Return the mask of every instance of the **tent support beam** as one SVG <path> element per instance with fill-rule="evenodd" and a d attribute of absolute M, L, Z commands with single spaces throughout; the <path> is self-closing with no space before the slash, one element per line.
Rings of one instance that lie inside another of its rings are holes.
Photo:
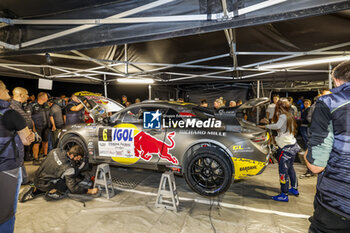
<path fill-rule="evenodd" d="M 9 65 L 3 64 L 0 63 L 0 67 L 2 67 L 13 70 L 18 71 L 24 73 L 31 74 L 42 78 L 46 78 L 46 76 L 41 74 L 30 71 L 23 69 L 16 68 Z"/>
<path fill-rule="evenodd" d="M 347 43 L 343 43 L 331 46 L 325 47 L 320 49 L 312 50 L 308 52 L 305 53 L 307 54 L 296 54 L 278 58 L 266 60 L 266 61 L 259 62 L 246 65 L 242 66 L 242 67 L 246 68 L 255 67 L 261 65 L 278 61 L 286 60 L 292 58 L 294 58 L 306 55 L 315 55 L 312 53 L 316 52 L 316 53 L 325 51 L 335 49 L 342 47 L 349 46 L 350 44 L 350 42 L 345 42 Z"/>
<path fill-rule="evenodd" d="M 3 42 L 2 43 L 4 44 L 0 44 L 6 48 L 13 49 L 13 46 L 17 49 L 18 49 L 30 46 L 47 41 L 61 37 L 74 33 L 92 28 L 100 25 L 101 24 L 89 25 L 85 25 L 87 24 L 83 25 L 66 30 L 56 33 L 39 38 L 15 45 L 7 46 L 10 45 Z M 151 9 L 170 2 L 175 1 L 173 0 L 160 0 L 153 2 L 124 12 L 105 18 L 108 19 L 113 19 L 121 18 L 141 12 L 146 10 Z"/>
<path fill-rule="evenodd" d="M 113 71 L 117 73 L 121 73 L 118 70 L 112 67 L 108 66 L 108 65 L 101 62 L 97 61 L 94 59 L 76 50 L 71 50 L 71 52 L 81 57 L 85 58 L 89 61 L 90 61 L 101 66 L 103 66 L 107 69 Z"/>
<path fill-rule="evenodd" d="M 136 74 L 144 74 L 149 73 L 166 69 L 175 67 L 181 65 L 188 65 L 202 62 L 207 61 L 218 59 L 222 58 L 227 57 L 231 54 L 228 53 L 226 54 L 224 54 L 210 57 L 206 58 L 199 59 L 186 62 L 178 64 L 167 64 L 168 65 L 166 67 L 158 68 L 142 72 Z M 143 63 L 146 64 L 151 64 L 149 63 Z M 165 64 L 163 64 L 163 65 L 167 65 Z M 134 62 L 133 64 L 135 64 Z M 157 64 L 156 62 L 155 64 Z"/>

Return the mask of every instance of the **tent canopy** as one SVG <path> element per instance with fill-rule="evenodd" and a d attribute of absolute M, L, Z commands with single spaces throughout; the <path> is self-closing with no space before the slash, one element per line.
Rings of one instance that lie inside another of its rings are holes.
<path fill-rule="evenodd" d="M 102 0 L 77 1 L 29 0 L 24 2 L 17 0 L 3 0 L 0 4 L 0 15 L 2 23 L 0 27 L 0 75 L 13 77 L 46 78 L 61 81 L 89 82 L 102 84 L 113 82 L 118 78 L 150 77 L 161 83 L 179 85 L 183 84 L 208 82 L 215 83 L 227 83 L 260 80 L 273 82 L 276 88 L 295 89 L 295 85 L 308 88 L 324 86 L 329 74 L 329 64 L 264 70 L 258 69 L 260 65 L 283 61 L 347 55 L 350 50 L 350 33 L 348 29 L 350 17 L 350 2 L 338 0 L 300 0 L 296 1 L 278 0 L 152 0 L 134 0 L 122 1 Z"/>

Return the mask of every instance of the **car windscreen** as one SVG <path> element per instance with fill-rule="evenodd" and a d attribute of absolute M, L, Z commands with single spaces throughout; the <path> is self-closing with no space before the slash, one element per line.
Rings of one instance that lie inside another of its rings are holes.
<path fill-rule="evenodd" d="M 192 107 L 192 111 L 195 116 L 196 117 L 200 119 L 205 120 L 209 118 L 213 118 L 215 117 L 214 112 L 213 110 L 206 108 L 197 106 L 193 106 L 195 107 Z"/>

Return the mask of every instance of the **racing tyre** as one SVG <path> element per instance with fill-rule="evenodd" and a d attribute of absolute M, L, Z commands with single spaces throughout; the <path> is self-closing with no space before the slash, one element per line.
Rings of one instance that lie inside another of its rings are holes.
<path fill-rule="evenodd" d="M 187 184 L 196 192 L 202 195 L 207 196 L 216 196 L 224 192 L 229 188 L 232 181 L 232 170 L 230 162 L 226 155 L 221 151 L 217 148 L 204 147 L 197 150 L 192 154 L 188 157 L 185 168 L 185 174 L 184 174 Z"/>
<path fill-rule="evenodd" d="M 59 143 L 59 147 L 67 151 L 73 146 L 76 145 L 80 145 L 84 150 L 85 156 L 88 156 L 88 152 L 87 147 L 83 140 L 78 136 L 69 135 L 65 135 Z"/>

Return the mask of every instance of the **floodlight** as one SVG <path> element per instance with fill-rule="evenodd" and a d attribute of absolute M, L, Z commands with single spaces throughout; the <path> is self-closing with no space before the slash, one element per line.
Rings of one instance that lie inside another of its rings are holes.
<path fill-rule="evenodd" d="M 132 78 L 134 79 L 128 78 L 119 78 L 118 77 L 117 82 L 121 83 L 132 84 L 153 84 L 154 82 L 154 80 L 152 79 L 142 78 L 144 79 L 140 79 Z"/>

